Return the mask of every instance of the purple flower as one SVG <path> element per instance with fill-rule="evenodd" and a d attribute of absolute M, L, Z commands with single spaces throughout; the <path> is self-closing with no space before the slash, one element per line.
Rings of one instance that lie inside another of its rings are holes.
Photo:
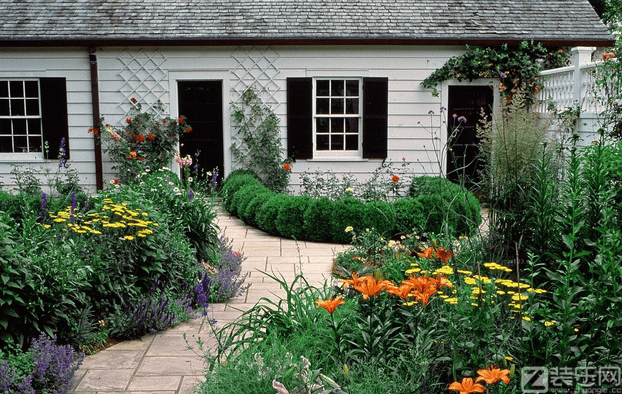
<path fill-rule="evenodd" d="M 441 113 L 447 110 L 445 107 L 440 107 L 440 111 Z"/>
<path fill-rule="evenodd" d="M 454 113 L 452 116 L 455 120 L 458 116 L 458 115 Z"/>
<path fill-rule="evenodd" d="M 466 123 L 467 119 L 463 116 L 459 116 L 461 117 L 458 117 L 458 122 L 462 123 Z"/>
<path fill-rule="evenodd" d="M 504 72 L 500 72 L 499 76 L 500 76 L 501 79 L 505 79 L 507 76 Z"/>
<path fill-rule="evenodd" d="M 59 151 L 59 160 L 60 158 L 59 164 L 59 168 L 62 168 L 66 163 L 66 154 L 65 145 L 66 141 L 64 136 L 61 140 Z"/>
<path fill-rule="evenodd" d="M 190 187 L 188 195 L 188 199 L 191 200 L 194 198 L 194 193 L 192 189 Z"/>
<path fill-rule="evenodd" d="M 47 202 L 47 197 L 46 193 L 42 193 L 41 195 L 41 199 L 42 201 L 40 206 L 39 217 L 43 219 L 45 219 L 45 215 L 44 212 L 46 208 Z"/>
<path fill-rule="evenodd" d="M 77 205 L 77 201 L 75 192 L 72 191 L 71 198 L 71 206 L 70 219 L 72 223 L 73 223 L 75 219 L 74 217 L 74 213 L 76 209 Z"/>
<path fill-rule="evenodd" d="M 431 109 L 428 113 L 428 115 L 434 115 L 434 111 L 432 110 Z"/>

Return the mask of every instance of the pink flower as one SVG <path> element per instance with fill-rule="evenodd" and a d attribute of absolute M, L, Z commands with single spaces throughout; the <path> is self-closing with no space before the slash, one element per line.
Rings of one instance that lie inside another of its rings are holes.
<path fill-rule="evenodd" d="M 283 384 L 275 380 L 273 380 L 272 387 L 277 390 L 277 394 L 289 394 L 288 390 L 287 390 Z"/>
<path fill-rule="evenodd" d="M 105 129 L 108 131 L 112 138 L 116 141 L 119 141 L 123 138 L 120 135 L 110 128 Z"/>

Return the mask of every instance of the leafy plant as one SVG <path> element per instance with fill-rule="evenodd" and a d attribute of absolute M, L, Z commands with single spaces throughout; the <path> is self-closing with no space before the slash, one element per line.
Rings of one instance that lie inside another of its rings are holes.
<path fill-rule="evenodd" d="M 162 118 L 152 113 L 142 111 L 142 106 L 135 98 L 131 98 L 132 113 L 126 120 L 126 126 L 122 128 L 114 127 L 107 124 L 100 124 L 97 129 L 90 129 L 100 138 L 100 131 L 107 137 L 106 152 L 114 163 L 113 168 L 118 171 L 119 181 L 125 184 L 134 182 L 137 175 L 146 169 L 154 171 L 164 167 L 169 168 L 179 141 L 179 136 L 192 131 L 192 127 L 185 122 L 185 117 L 181 116 L 175 120 L 169 117 Z M 156 112 L 163 113 L 163 104 L 159 103 Z"/>
<path fill-rule="evenodd" d="M 271 190 L 278 192 L 286 191 L 289 181 L 291 165 L 281 157 L 282 151 L 279 124 L 279 119 L 269 106 L 262 102 L 257 91 L 251 87 L 244 91 L 241 96 L 240 103 L 232 103 L 232 118 L 237 128 L 237 132 L 244 144 L 242 148 L 232 144 L 231 149 L 234 157 L 241 162 L 244 167 L 256 173 L 263 184 Z"/>
<path fill-rule="evenodd" d="M 439 96 L 437 86 L 444 81 L 451 79 L 455 79 L 459 81 L 483 78 L 491 78 L 500 80 L 498 88 L 501 93 L 510 97 L 524 86 L 531 97 L 539 90 L 538 77 L 539 72 L 543 69 L 561 67 L 568 63 L 568 53 L 561 48 L 554 50 L 549 50 L 539 43 L 523 41 L 516 48 L 504 44 L 499 47 L 477 47 L 467 45 L 464 54 L 450 58 L 442 67 L 436 70 L 421 83 L 424 88 L 431 89 L 434 96 Z M 542 67 L 539 60 L 543 61 Z"/>

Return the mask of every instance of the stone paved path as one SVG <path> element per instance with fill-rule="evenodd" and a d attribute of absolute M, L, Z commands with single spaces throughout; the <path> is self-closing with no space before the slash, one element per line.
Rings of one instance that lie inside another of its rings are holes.
<path fill-rule="evenodd" d="M 82 366 L 76 373 L 71 393 L 82 394 L 126 393 L 139 394 L 189 394 L 197 383 L 203 379 L 204 361 L 189 349 L 183 337 L 184 332 L 191 343 L 200 336 L 205 343 L 210 343 L 210 328 L 203 318 L 197 318 L 163 332 L 147 335 L 138 340 L 123 342 L 86 358 Z M 329 277 L 334 255 L 348 247 L 347 245 L 325 244 L 290 240 L 272 236 L 248 226 L 220 209 L 217 221 L 222 233 L 232 241 L 233 250 L 242 252 L 246 258 L 242 270 L 249 273 L 246 283 L 251 285 L 243 294 L 224 303 L 211 305 L 208 316 L 218 321 L 218 327 L 234 320 L 244 311 L 249 309 L 264 296 L 275 300 L 285 294 L 278 283 L 258 271 L 273 272 L 284 277 L 289 283 L 302 271 L 310 284 L 321 286 Z"/>

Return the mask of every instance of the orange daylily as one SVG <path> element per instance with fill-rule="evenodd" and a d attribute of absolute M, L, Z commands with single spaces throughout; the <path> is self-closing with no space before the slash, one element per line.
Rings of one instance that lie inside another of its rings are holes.
<path fill-rule="evenodd" d="M 404 281 L 413 284 L 413 286 L 417 291 L 421 292 L 425 291 L 428 287 L 435 286 L 436 286 L 436 280 L 434 279 L 429 278 L 425 276 L 421 276 L 417 277 L 410 275 L 408 279 Z"/>
<path fill-rule="evenodd" d="M 415 295 L 414 295 L 416 299 L 420 300 L 423 306 L 427 305 L 429 301 L 430 296 L 431 296 L 437 292 L 436 288 L 434 287 L 430 287 L 421 292 L 416 292 Z"/>
<path fill-rule="evenodd" d="M 437 283 L 437 288 L 440 289 L 444 287 L 448 287 L 453 288 L 454 286 L 446 277 L 441 275 L 437 275 L 436 279 Z"/>
<path fill-rule="evenodd" d="M 316 300 L 317 307 L 321 307 L 325 309 L 332 315 L 336 308 L 340 305 L 345 304 L 345 302 L 340 295 L 337 297 L 331 297 L 330 299 L 326 300 Z"/>
<path fill-rule="evenodd" d="M 385 289 L 393 283 L 386 280 L 375 281 L 377 280 L 372 276 L 366 276 L 360 279 L 363 281 L 358 285 L 353 285 L 355 289 L 363 294 L 363 298 L 366 299 L 371 296 L 373 296 L 380 293 L 381 290 Z"/>
<path fill-rule="evenodd" d="M 422 253 L 418 253 L 418 255 L 422 258 L 432 258 L 433 254 L 435 251 L 435 249 L 431 247 L 429 247 Z"/>
<path fill-rule="evenodd" d="M 350 280 L 346 279 L 340 280 L 344 282 L 343 288 L 344 290 L 349 286 L 354 286 L 352 287 L 360 286 L 362 282 L 363 283 L 365 279 L 364 278 L 360 278 L 358 274 L 355 272 L 352 273 L 352 280 Z"/>
<path fill-rule="evenodd" d="M 406 282 L 402 282 L 399 287 L 395 286 L 387 287 L 387 290 L 386 288 L 388 294 L 395 295 L 405 300 L 409 297 L 410 293 L 413 288 L 414 287 L 412 283 Z"/>
<path fill-rule="evenodd" d="M 509 379 L 508 375 L 510 372 L 508 369 L 502 370 L 495 368 L 490 367 L 490 368 L 478 370 L 477 372 L 480 376 L 476 378 L 476 382 L 482 380 L 489 384 L 493 384 L 500 380 L 502 380 L 505 384 L 509 384 Z"/>
<path fill-rule="evenodd" d="M 442 260 L 443 264 L 446 264 L 448 259 L 453 257 L 453 253 L 449 250 L 444 249 L 443 247 L 439 247 L 434 256 L 434 257 L 439 258 Z"/>
<path fill-rule="evenodd" d="M 474 392 L 484 393 L 484 387 L 480 384 L 476 383 L 474 384 L 472 378 L 463 378 L 461 382 L 454 382 L 449 386 L 448 390 L 452 390 L 457 391 L 461 394 L 468 394 Z"/>

